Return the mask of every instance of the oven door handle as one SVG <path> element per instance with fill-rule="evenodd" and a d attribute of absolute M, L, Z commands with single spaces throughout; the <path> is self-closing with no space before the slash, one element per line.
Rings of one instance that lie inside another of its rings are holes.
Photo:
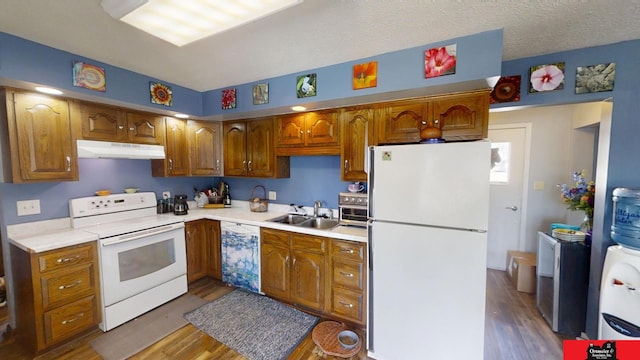
<path fill-rule="evenodd" d="M 101 246 L 105 247 L 142 238 L 171 231 L 175 229 L 183 228 L 185 224 L 181 223 L 176 224 L 171 224 L 145 230 L 139 231 L 132 233 L 118 236 L 108 240 L 104 240 L 100 241 Z"/>

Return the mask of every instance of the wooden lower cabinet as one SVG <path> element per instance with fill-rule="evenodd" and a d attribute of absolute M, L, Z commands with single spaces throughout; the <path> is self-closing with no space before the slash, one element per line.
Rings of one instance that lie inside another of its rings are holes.
<path fill-rule="evenodd" d="M 310 310 L 319 315 L 350 323 L 361 327 L 365 325 L 366 301 L 366 271 L 365 264 L 366 244 L 272 229 L 261 228 L 261 275 L 262 291 L 267 295 L 305 310 Z"/>
<path fill-rule="evenodd" d="M 261 228 L 261 276 L 262 290 L 265 294 L 295 305 L 318 312 L 323 312 L 325 305 L 325 281 L 326 265 L 324 255 L 326 243 L 329 239 L 290 232 Z"/>
<path fill-rule="evenodd" d="M 92 242 L 39 253 L 29 253 L 15 246 L 11 245 L 11 259 L 16 289 L 16 335 L 34 354 L 68 340 L 88 330 L 95 328 L 101 322 L 98 261 L 96 243 Z"/>
<path fill-rule="evenodd" d="M 185 233 L 187 264 L 187 282 L 191 283 L 204 277 L 209 276 L 221 280 L 221 254 L 220 231 L 219 221 L 215 220 L 202 219 L 200 220 L 190 221 L 185 223 Z"/>
<path fill-rule="evenodd" d="M 207 250 L 209 255 L 207 265 L 207 275 L 218 280 L 222 280 L 222 269 L 221 246 L 221 238 L 220 221 L 216 220 L 206 220 L 206 233 L 208 237 L 208 245 Z"/>
<path fill-rule="evenodd" d="M 366 251 L 366 244 L 357 242 L 338 240 L 332 240 L 330 248 L 331 273 L 330 286 L 331 292 L 330 299 L 330 303 L 328 311 L 335 316 L 359 324 L 365 324 L 366 304 L 366 265 L 365 261 Z"/>

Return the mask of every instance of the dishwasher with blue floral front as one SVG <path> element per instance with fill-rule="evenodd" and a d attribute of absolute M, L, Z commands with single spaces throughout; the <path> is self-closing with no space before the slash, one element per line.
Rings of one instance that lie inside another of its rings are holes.
<path fill-rule="evenodd" d="M 244 224 L 232 222 L 221 221 L 222 271 L 222 279 L 225 283 L 245 289 L 257 293 L 261 293 L 260 270 L 260 230 L 258 226 Z"/>

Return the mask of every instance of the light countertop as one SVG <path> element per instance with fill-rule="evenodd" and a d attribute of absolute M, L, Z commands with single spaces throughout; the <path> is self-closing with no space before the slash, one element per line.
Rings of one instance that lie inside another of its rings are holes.
<path fill-rule="evenodd" d="M 337 226 L 333 228 L 322 230 L 265 221 L 286 214 L 289 206 L 270 203 L 268 212 L 251 212 L 248 207 L 248 203 L 235 200 L 233 208 L 211 209 L 198 208 L 189 210 L 187 215 L 179 216 L 171 214 L 157 215 L 163 217 L 178 217 L 186 222 L 205 219 L 234 222 L 262 227 L 345 240 L 363 242 L 367 242 L 367 230 L 362 228 L 347 226 Z M 78 229 L 71 228 L 69 217 L 7 226 L 7 231 L 10 243 L 28 252 L 37 253 L 91 241 L 99 240 L 97 235 Z"/>

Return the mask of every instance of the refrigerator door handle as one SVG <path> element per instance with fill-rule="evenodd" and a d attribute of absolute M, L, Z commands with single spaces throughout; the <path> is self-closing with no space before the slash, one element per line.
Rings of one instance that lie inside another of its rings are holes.
<path fill-rule="evenodd" d="M 373 280 L 374 275 L 373 266 L 373 242 L 372 233 L 373 221 L 369 220 L 367 223 L 368 243 L 368 266 L 369 270 L 368 289 L 368 297 L 367 301 L 369 309 L 368 313 L 367 336 L 367 346 L 369 351 L 375 351 L 374 342 L 374 330 L 373 321 L 374 323 L 373 315 L 374 311 L 373 286 L 374 281 Z"/>
<path fill-rule="evenodd" d="M 369 165 L 368 177 L 367 181 L 368 191 L 367 189 L 368 195 L 368 216 L 374 218 L 376 217 L 373 211 L 374 205 L 373 194 L 375 190 L 375 170 L 374 166 L 375 152 L 375 146 L 370 146 L 369 149 L 368 159 Z"/>

